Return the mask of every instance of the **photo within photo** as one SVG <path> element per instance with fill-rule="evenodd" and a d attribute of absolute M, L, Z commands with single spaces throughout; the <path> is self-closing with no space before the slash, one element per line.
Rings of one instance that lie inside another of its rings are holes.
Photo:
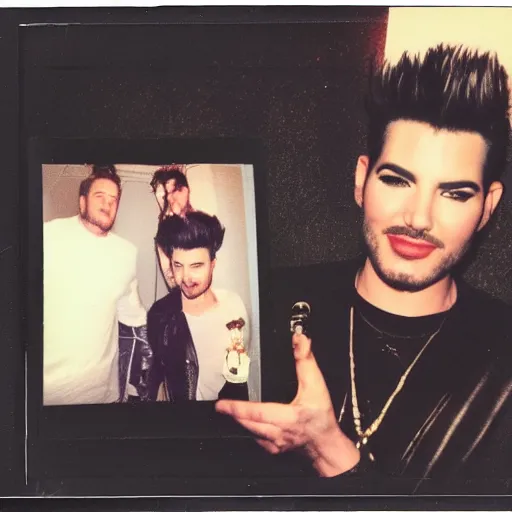
<path fill-rule="evenodd" d="M 147 165 L 118 163 L 112 164 L 46 164 L 42 166 L 43 180 L 44 349 L 43 358 L 43 402 L 44 406 L 166 401 L 177 403 L 220 399 L 260 400 L 260 369 L 258 267 L 253 166 L 243 164 L 173 164 Z"/>

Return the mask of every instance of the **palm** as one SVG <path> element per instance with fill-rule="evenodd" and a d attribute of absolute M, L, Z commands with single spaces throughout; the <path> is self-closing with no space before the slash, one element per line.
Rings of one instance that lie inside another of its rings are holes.
<path fill-rule="evenodd" d="M 303 446 L 337 426 L 329 393 L 324 379 L 311 350 L 311 341 L 303 335 L 294 335 L 293 340 L 294 353 L 298 383 L 297 393 L 294 399 L 290 404 L 269 403 L 256 403 L 237 401 L 222 400 L 217 403 L 217 411 L 233 416 L 238 422 L 258 436 L 260 444 L 273 453 Z"/>

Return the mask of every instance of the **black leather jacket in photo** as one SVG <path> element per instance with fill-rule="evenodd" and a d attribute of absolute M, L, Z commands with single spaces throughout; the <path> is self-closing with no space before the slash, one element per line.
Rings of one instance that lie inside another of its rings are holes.
<path fill-rule="evenodd" d="M 152 364 L 153 354 L 148 342 L 147 330 L 146 326 L 132 327 L 119 323 L 119 378 L 120 402 L 127 402 L 129 397 L 128 388 L 129 383 L 136 389 L 139 399 L 145 402 L 148 398 L 148 378 L 149 370 Z"/>
<path fill-rule="evenodd" d="M 181 290 L 176 288 L 171 290 L 169 294 L 153 304 L 148 313 L 148 340 L 153 353 L 153 361 L 149 372 L 148 385 L 148 400 L 156 400 L 160 386 L 164 383 L 169 401 L 173 403 L 196 400 L 199 371 L 199 364 L 194 344 L 185 315 L 182 310 Z M 219 398 L 228 398 L 242 400 L 248 400 L 248 390 L 247 383 L 237 384 L 226 382 L 219 394 Z"/>

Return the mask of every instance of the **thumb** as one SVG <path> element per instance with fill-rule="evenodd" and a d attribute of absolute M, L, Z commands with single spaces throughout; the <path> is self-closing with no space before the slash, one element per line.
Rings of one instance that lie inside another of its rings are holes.
<path fill-rule="evenodd" d="M 311 339 L 303 334 L 294 334 L 292 338 L 292 344 L 294 352 L 295 361 L 298 384 L 298 388 L 297 397 L 308 390 L 320 391 L 326 387 L 324 379 L 314 356 L 311 346 Z"/>
<path fill-rule="evenodd" d="M 295 360 L 297 361 L 306 359 L 312 356 L 311 345 L 311 339 L 303 334 L 294 333 L 292 337 L 292 344 L 294 355 Z"/>

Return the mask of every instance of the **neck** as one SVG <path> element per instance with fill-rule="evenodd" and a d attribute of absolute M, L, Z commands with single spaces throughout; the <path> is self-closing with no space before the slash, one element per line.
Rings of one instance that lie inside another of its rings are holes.
<path fill-rule="evenodd" d="M 108 231 L 104 231 L 94 224 L 85 219 L 84 219 L 80 214 L 79 219 L 83 226 L 90 232 L 96 236 L 103 237 L 107 236 L 108 235 Z"/>
<path fill-rule="evenodd" d="M 198 316 L 204 313 L 210 309 L 216 306 L 217 302 L 218 302 L 216 297 L 211 288 L 208 288 L 208 290 L 198 297 L 192 299 L 188 299 L 182 292 L 182 299 L 183 311 L 186 313 Z"/>
<path fill-rule="evenodd" d="M 421 291 L 411 292 L 396 290 L 382 281 L 375 271 L 369 260 L 366 259 L 365 264 L 356 277 L 356 290 L 365 300 L 380 309 L 396 315 L 411 317 L 430 315 L 446 311 L 451 308 L 456 299 L 457 293 L 456 285 L 452 277 L 448 276 Z"/>

